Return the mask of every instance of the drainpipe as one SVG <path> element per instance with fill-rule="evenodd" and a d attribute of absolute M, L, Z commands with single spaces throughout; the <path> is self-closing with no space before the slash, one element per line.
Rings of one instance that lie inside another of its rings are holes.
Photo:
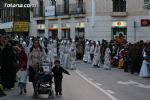
<path fill-rule="evenodd" d="M 92 23 L 91 21 L 92 24 L 91 24 L 93 28 L 95 24 L 95 20 L 96 10 L 96 4 L 95 0 L 92 0 L 92 21 L 91 19 Z"/>

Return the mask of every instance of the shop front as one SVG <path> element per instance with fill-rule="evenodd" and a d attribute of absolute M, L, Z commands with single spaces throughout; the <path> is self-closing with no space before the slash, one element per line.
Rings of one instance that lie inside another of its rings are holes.
<path fill-rule="evenodd" d="M 76 39 L 80 38 L 84 38 L 85 32 L 85 23 L 81 22 L 82 23 L 77 23 L 76 26 L 75 30 L 76 34 Z"/>
<path fill-rule="evenodd" d="M 62 28 L 61 26 L 62 32 L 62 39 L 70 39 L 70 25 L 68 24 L 62 24 Z"/>
<path fill-rule="evenodd" d="M 125 39 L 126 41 L 127 37 L 127 23 L 124 21 L 115 21 L 113 22 L 112 23 L 112 40 L 116 40 L 118 42 L 124 42 Z"/>
<path fill-rule="evenodd" d="M 36 36 L 44 37 L 45 33 L 45 24 L 38 24 L 37 27 L 38 35 Z"/>
<path fill-rule="evenodd" d="M 49 29 L 48 36 L 52 38 L 53 39 L 57 39 L 58 37 L 58 25 L 56 24 L 51 24 L 50 26 L 49 24 Z"/>
<path fill-rule="evenodd" d="M 8 29 L 5 31 L 11 32 L 11 31 L 16 34 L 20 36 L 28 36 L 29 30 L 29 22 L 25 21 L 14 21 L 13 24 L 13 28 L 12 29 Z"/>

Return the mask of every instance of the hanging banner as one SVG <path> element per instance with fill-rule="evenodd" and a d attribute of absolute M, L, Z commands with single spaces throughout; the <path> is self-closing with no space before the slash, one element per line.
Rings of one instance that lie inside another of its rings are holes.
<path fill-rule="evenodd" d="M 21 21 L 14 21 L 13 24 L 13 32 L 28 32 L 29 30 L 29 22 Z"/>
<path fill-rule="evenodd" d="M 45 15 L 46 17 L 50 16 L 54 16 L 55 14 L 55 6 L 49 6 L 45 7 Z"/>

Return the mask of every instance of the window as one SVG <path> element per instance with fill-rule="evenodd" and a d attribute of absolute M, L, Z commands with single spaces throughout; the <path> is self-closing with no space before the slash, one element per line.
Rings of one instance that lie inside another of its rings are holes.
<path fill-rule="evenodd" d="M 69 14 L 69 0 L 64 0 L 64 14 Z"/>
<path fill-rule="evenodd" d="M 56 0 L 51 0 L 51 4 L 54 5 L 56 5 Z"/>
<path fill-rule="evenodd" d="M 113 0 L 113 12 L 126 12 L 126 0 Z"/>
<path fill-rule="evenodd" d="M 150 3 L 150 0 L 144 0 L 144 4 L 146 4 Z"/>
<path fill-rule="evenodd" d="M 83 12 L 83 0 L 77 0 L 77 11 L 79 12 Z"/>

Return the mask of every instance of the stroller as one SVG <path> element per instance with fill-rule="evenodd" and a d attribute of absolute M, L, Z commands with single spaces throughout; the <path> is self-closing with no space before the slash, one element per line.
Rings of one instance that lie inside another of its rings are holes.
<path fill-rule="evenodd" d="M 35 81 L 35 88 L 34 93 L 35 91 L 34 96 L 35 97 L 39 97 L 40 94 L 48 94 L 48 98 L 52 98 L 53 100 L 54 96 L 54 92 L 52 86 L 53 81 L 52 83 L 53 76 L 51 72 L 51 64 L 49 63 L 43 63 L 39 65 L 39 70 L 36 74 L 34 79 Z"/>

